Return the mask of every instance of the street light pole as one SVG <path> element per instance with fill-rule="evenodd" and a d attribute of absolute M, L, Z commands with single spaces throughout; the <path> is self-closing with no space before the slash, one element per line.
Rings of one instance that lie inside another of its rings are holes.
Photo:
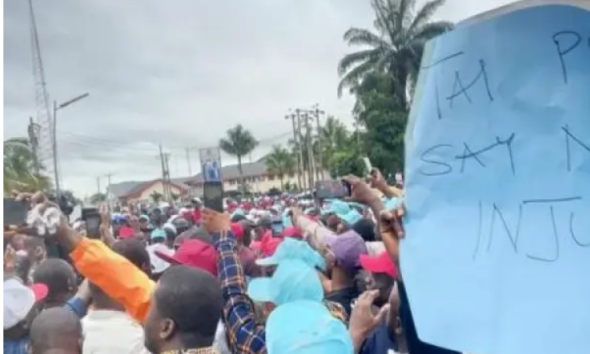
<path fill-rule="evenodd" d="M 72 104 L 89 96 L 89 93 L 85 93 L 70 100 L 58 105 L 54 99 L 53 106 L 53 110 L 52 135 L 52 146 L 53 156 L 55 185 L 56 193 L 57 198 L 61 193 L 59 181 L 58 160 L 57 137 L 57 111 L 66 107 Z"/>

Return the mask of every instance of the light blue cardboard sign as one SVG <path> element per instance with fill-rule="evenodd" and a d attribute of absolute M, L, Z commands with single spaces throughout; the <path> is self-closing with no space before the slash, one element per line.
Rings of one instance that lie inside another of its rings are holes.
<path fill-rule="evenodd" d="M 590 12 L 580 8 L 552 5 L 521 10 L 459 28 L 427 44 L 406 136 L 406 240 L 402 243 L 401 264 L 419 337 L 425 342 L 465 352 L 479 354 L 565 354 L 590 353 Z"/>

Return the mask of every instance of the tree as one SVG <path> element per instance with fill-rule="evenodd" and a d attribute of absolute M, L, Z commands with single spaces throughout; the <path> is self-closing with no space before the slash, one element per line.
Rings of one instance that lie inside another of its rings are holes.
<path fill-rule="evenodd" d="M 94 205 L 96 205 L 106 201 L 107 197 L 104 193 L 94 193 L 90 198 L 90 203 Z"/>
<path fill-rule="evenodd" d="M 171 193 L 171 196 L 170 196 L 172 200 L 173 201 L 175 202 L 179 200 L 180 196 L 180 195 L 175 193 Z"/>
<path fill-rule="evenodd" d="M 228 130 L 226 138 L 222 138 L 219 143 L 220 148 L 225 152 L 230 155 L 236 156 L 238 160 L 238 166 L 239 176 L 242 193 L 246 193 L 246 187 L 244 182 L 242 166 L 242 157 L 248 154 L 254 150 L 258 144 L 258 142 L 253 136 L 250 131 L 246 130 L 240 123 L 237 126 Z"/>
<path fill-rule="evenodd" d="M 163 199 L 164 195 L 156 191 L 154 191 L 150 194 L 150 198 L 155 202 L 153 203 L 158 203 Z"/>
<path fill-rule="evenodd" d="M 403 140 L 406 126 L 408 113 L 395 101 L 391 99 L 391 89 L 394 85 L 391 78 L 388 74 L 369 73 L 357 88 L 357 101 L 354 112 L 357 123 L 363 131 L 359 135 L 359 140 L 362 144 L 359 148 L 362 154 L 368 156 L 374 166 L 380 168 L 384 174 L 391 174 L 403 170 L 404 152 Z"/>
<path fill-rule="evenodd" d="M 285 148 L 279 145 L 274 145 L 270 154 L 266 156 L 265 162 L 268 172 L 274 174 L 279 178 L 281 186 L 281 190 L 283 190 L 284 186 L 283 182 L 285 174 L 293 173 L 294 169 L 295 161 L 292 154 Z"/>
<path fill-rule="evenodd" d="M 443 5 L 446 0 L 433 0 L 429 1 L 417 11 L 415 11 L 416 0 L 370 0 L 376 16 L 374 23 L 376 33 L 366 29 L 353 27 L 344 33 L 344 39 L 348 44 L 369 47 L 359 51 L 348 54 L 341 59 L 338 65 L 338 72 L 342 78 L 337 90 L 340 96 L 344 88 L 348 86 L 353 92 L 365 76 L 370 72 L 387 73 L 392 80 L 391 94 L 398 105 L 405 110 L 409 110 L 408 90 L 412 91 L 407 82 L 415 82 L 420 65 L 424 44 L 430 39 L 451 29 L 453 25 L 446 21 L 430 22 L 431 18 L 439 7 Z"/>
<path fill-rule="evenodd" d="M 3 160 L 3 164 L 4 182 L 3 186 L 5 195 L 15 190 L 30 192 L 39 191 L 43 191 L 47 192 L 51 187 L 51 183 L 49 178 L 43 175 L 44 169 L 42 165 L 37 163 L 33 150 L 26 138 L 12 138 L 4 141 L 3 145 L 4 149 Z"/>

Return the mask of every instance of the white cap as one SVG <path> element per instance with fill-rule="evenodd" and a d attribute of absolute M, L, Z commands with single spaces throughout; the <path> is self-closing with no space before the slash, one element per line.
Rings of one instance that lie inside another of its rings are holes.
<path fill-rule="evenodd" d="M 8 329 L 13 327 L 25 319 L 37 301 L 41 300 L 46 297 L 48 291 L 47 286 L 40 284 L 35 284 L 30 288 L 26 286 L 17 278 L 10 278 L 5 280 L 3 285 L 4 305 L 4 329 Z"/>
<path fill-rule="evenodd" d="M 166 270 L 170 265 L 170 264 L 155 254 L 156 251 L 170 256 L 174 256 L 174 250 L 170 249 L 164 244 L 154 244 L 146 247 L 149 255 L 153 273 L 160 273 Z"/>

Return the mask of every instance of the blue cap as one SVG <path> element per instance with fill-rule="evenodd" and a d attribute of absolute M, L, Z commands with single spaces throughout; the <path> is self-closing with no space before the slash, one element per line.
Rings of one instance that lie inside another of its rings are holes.
<path fill-rule="evenodd" d="M 248 285 L 248 296 L 255 301 L 264 302 L 271 302 L 278 306 L 287 303 L 299 300 L 307 300 L 321 302 L 324 296 L 323 288 L 319 277 L 315 269 L 311 267 L 303 261 L 296 259 L 288 259 L 281 262 L 276 269 L 272 277 L 260 278 L 253 278 Z"/>
<path fill-rule="evenodd" d="M 386 199 L 384 203 L 385 209 L 392 210 L 396 209 L 399 205 L 400 204 L 400 200 L 398 198 L 394 197 L 391 198 L 387 199 Z"/>
<path fill-rule="evenodd" d="M 297 259 L 302 261 L 310 267 L 320 267 L 321 269 L 325 269 L 325 259 L 306 242 L 290 237 L 286 237 L 279 245 L 273 255 L 269 257 L 258 259 L 256 260 L 256 264 L 263 266 L 277 265 L 286 260 L 293 259 Z"/>
<path fill-rule="evenodd" d="M 166 234 L 165 230 L 161 228 L 156 228 L 158 229 L 154 229 L 151 234 L 151 239 L 160 238 L 166 238 Z"/>
<path fill-rule="evenodd" d="M 235 209 L 233 213 L 232 212 L 231 217 L 238 216 L 238 215 L 241 216 L 245 216 L 245 215 L 244 211 L 240 208 L 236 208 L 238 209 Z"/>
<path fill-rule="evenodd" d="M 331 200 L 326 207 L 322 210 L 322 214 L 335 214 L 337 217 L 346 222 L 350 225 L 354 224 L 362 219 L 362 215 L 352 208 L 350 206 L 348 203 L 338 200 Z"/>
<path fill-rule="evenodd" d="M 266 345 L 268 354 L 353 354 L 354 350 L 351 338 L 343 322 L 331 315 L 326 306 L 319 302 L 304 300 L 300 300 L 279 306 L 269 316 L 266 327 Z"/>

